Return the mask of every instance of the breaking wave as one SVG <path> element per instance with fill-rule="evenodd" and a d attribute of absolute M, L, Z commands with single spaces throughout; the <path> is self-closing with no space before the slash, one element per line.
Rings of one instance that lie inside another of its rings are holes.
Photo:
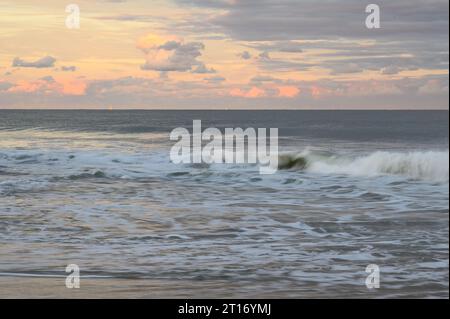
<path fill-rule="evenodd" d="M 279 169 L 297 169 L 315 173 L 328 174 L 341 174 L 361 176 L 396 175 L 413 179 L 440 182 L 449 182 L 449 151 L 430 151 L 398 152 L 378 151 L 366 155 L 353 157 L 336 155 L 325 152 L 306 150 L 297 154 L 289 154 L 281 155 L 279 159 Z"/>

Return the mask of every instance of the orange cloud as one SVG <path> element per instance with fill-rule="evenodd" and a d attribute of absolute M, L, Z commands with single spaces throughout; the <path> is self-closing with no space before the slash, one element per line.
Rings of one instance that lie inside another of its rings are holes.
<path fill-rule="evenodd" d="M 39 87 L 40 86 L 36 83 L 33 83 L 25 81 L 18 81 L 15 85 L 8 89 L 7 91 L 11 93 L 18 93 L 22 92 L 31 93 L 36 91 Z"/>
<path fill-rule="evenodd" d="M 56 91 L 60 91 L 61 87 L 58 83 L 52 80 L 52 81 L 41 79 L 34 81 L 19 81 L 7 91 L 13 93 L 32 93 L 39 92 L 47 94 Z"/>
<path fill-rule="evenodd" d="M 261 89 L 256 87 L 252 87 L 250 90 L 246 91 L 242 90 L 239 88 L 232 89 L 230 92 L 230 95 L 235 97 L 254 98 L 258 98 L 267 96 L 265 91 Z"/>
<path fill-rule="evenodd" d="M 300 89 L 296 87 L 292 86 L 282 86 L 276 87 L 270 86 L 266 88 L 259 88 L 254 86 L 248 90 L 244 90 L 239 88 L 232 89 L 230 92 L 230 95 L 236 97 L 252 98 L 271 97 L 294 98 L 300 94 Z"/>
<path fill-rule="evenodd" d="M 297 87 L 291 86 L 281 86 L 283 87 L 278 87 L 279 95 L 277 96 L 282 97 L 291 98 L 295 97 L 299 95 L 300 91 Z"/>
<path fill-rule="evenodd" d="M 79 81 L 70 81 L 63 83 L 63 87 L 62 92 L 63 93 L 67 95 L 84 95 L 87 87 L 86 83 Z"/>
<path fill-rule="evenodd" d="M 254 98 L 263 97 L 266 95 L 264 90 L 260 89 L 256 87 L 254 87 L 247 92 L 246 97 L 250 98 Z"/>
<path fill-rule="evenodd" d="M 79 95 L 84 95 L 86 88 L 86 84 L 80 81 L 69 81 L 60 83 L 56 81 L 51 77 L 47 77 L 33 81 L 19 81 L 6 91 L 13 93 L 38 93 L 50 95 L 51 94 Z"/>

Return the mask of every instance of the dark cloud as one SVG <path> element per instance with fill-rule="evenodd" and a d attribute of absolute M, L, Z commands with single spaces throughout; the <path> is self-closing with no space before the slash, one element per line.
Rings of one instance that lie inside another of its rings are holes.
<path fill-rule="evenodd" d="M 271 76 L 254 76 L 250 81 L 250 83 L 255 84 L 259 84 L 267 82 L 279 83 L 283 82 L 282 81 L 278 79 Z"/>
<path fill-rule="evenodd" d="M 396 74 L 402 71 L 409 70 L 425 69 L 436 70 L 448 70 L 448 42 L 439 43 L 435 42 L 431 42 L 426 45 L 422 43 L 413 41 L 403 41 L 383 42 L 375 41 L 367 43 L 365 42 L 361 43 L 353 40 L 321 40 L 317 41 L 305 41 L 295 44 L 311 55 L 322 62 L 318 66 L 329 69 L 332 74 L 346 73 L 367 70 L 378 71 L 386 75 Z M 274 42 L 252 42 L 248 44 L 249 47 L 264 52 L 282 52 L 279 48 L 284 46 L 283 41 L 276 41 Z M 301 62 L 306 63 L 306 60 L 299 55 L 294 55 L 290 60 L 283 60 L 281 64 L 285 66 L 291 63 L 295 68 L 295 62 Z M 271 61 L 267 60 L 266 68 L 276 70 L 277 65 L 271 58 Z M 290 41 L 290 45 L 294 45 Z"/>
<path fill-rule="evenodd" d="M 215 76 L 213 77 L 208 77 L 203 79 L 209 83 L 214 84 L 219 84 L 227 80 L 223 77 L 219 76 Z"/>
<path fill-rule="evenodd" d="M 53 77 L 51 76 L 45 76 L 41 78 L 40 79 L 40 80 L 50 83 L 54 83 L 55 81 Z"/>
<path fill-rule="evenodd" d="M 427 1 L 417 0 L 380 0 L 376 2 L 381 8 L 381 29 L 368 29 L 365 25 L 367 14 L 364 10 L 369 3 L 358 0 L 241 0 L 230 1 L 176 0 L 180 4 L 209 8 L 214 11 L 221 10 L 224 14 L 212 14 L 209 20 L 203 20 L 197 26 L 194 21 L 187 22 L 193 27 L 208 32 L 220 30 L 224 34 L 260 51 L 263 55 L 259 62 L 266 70 L 283 70 L 290 66 L 301 70 L 295 60 L 289 59 L 273 61 L 268 54 L 274 52 L 298 54 L 308 50 L 328 50 L 319 57 L 325 62 L 323 67 L 330 69 L 330 73 L 352 73 L 364 70 L 377 70 L 388 76 L 395 71 L 422 69 L 448 69 L 449 4 L 447 0 L 431 0 Z M 307 61 L 301 60 L 303 67 L 307 67 Z M 366 45 L 368 41 L 372 41 L 371 45 Z"/>
<path fill-rule="evenodd" d="M 228 0 L 176 0 L 176 2 L 183 5 L 196 6 L 197 6 L 220 9 L 225 9 L 230 7 L 230 1 Z"/>
<path fill-rule="evenodd" d="M 180 42 L 174 41 L 168 41 L 163 45 L 158 48 L 161 49 L 169 51 L 178 49 L 182 44 Z"/>
<path fill-rule="evenodd" d="M 367 16 L 365 9 L 369 2 L 363 2 L 359 0 L 321 0 L 242 0 L 230 1 L 176 0 L 180 3 L 226 10 L 226 14 L 213 17 L 212 22 L 222 27 L 224 31 L 235 39 L 251 41 L 265 41 L 334 38 L 340 37 L 345 38 L 415 38 L 430 35 L 436 36 L 441 33 L 442 37 L 448 34 L 448 0 L 431 0 L 427 1 L 417 0 L 380 0 L 376 2 L 381 7 L 381 29 L 370 30 L 365 27 L 365 20 Z"/>
<path fill-rule="evenodd" d="M 271 60 L 270 56 L 268 51 L 265 51 L 259 54 L 259 58 L 262 60 Z"/>
<path fill-rule="evenodd" d="M 147 23 L 152 23 L 152 24 L 156 22 L 164 23 L 168 23 L 166 17 L 162 17 L 157 15 L 145 14 L 123 13 L 122 14 L 118 14 L 98 16 L 93 19 L 101 20 L 123 22 L 139 22 L 149 24 Z"/>
<path fill-rule="evenodd" d="M 244 52 L 238 54 L 237 56 L 245 60 L 248 60 L 252 58 L 252 56 L 248 51 L 244 51 Z"/>
<path fill-rule="evenodd" d="M 218 72 L 215 69 L 206 67 L 207 66 L 203 63 L 200 63 L 192 72 L 192 73 L 203 74 L 212 74 Z"/>
<path fill-rule="evenodd" d="M 77 68 L 76 66 L 62 66 L 61 69 L 61 71 L 68 72 L 74 72 L 78 69 Z"/>
<path fill-rule="evenodd" d="M 334 63 L 331 67 L 331 74 L 335 75 L 342 74 L 348 74 L 359 73 L 364 71 L 364 69 L 360 67 L 357 63 L 344 63 L 340 62 L 338 63 Z"/>
<path fill-rule="evenodd" d="M 56 61 L 56 59 L 51 56 L 47 56 L 42 58 L 35 61 L 27 61 L 17 57 L 13 60 L 12 66 L 15 67 L 36 68 L 48 68 L 53 67 Z"/>
<path fill-rule="evenodd" d="M 207 74 L 216 72 L 214 69 L 206 67 L 204 63 L 198 60 L 201 55 L 205 47 L 203 43 L 199 42 L 192 42 L 184 43 L 172 40 L 156 48 L 141 48 L 146 55 L 146 63 L 140 68 L 143 70 L 150 70 L 162 72 L 173 72 L 171 71 L 184 72 L 191 71 L 192 73 Z M 169 52 L 169 55 L 163 59 L 156 59 L 154 54 L 161 50 Z"/>

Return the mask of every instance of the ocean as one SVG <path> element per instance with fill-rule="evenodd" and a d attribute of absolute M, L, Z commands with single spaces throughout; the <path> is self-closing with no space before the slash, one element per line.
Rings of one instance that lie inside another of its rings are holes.
<path fill-rule="evenodd" d="M 0 297 L 18 297 L 221 298 L 449 298 L 449 111 L 152 111 L 0 110 Z M 260 175 L 255 164 L 174 164 L 169 161 L 170 133 L 176 127 L 191 128 L 195 119 L 201 120 L 204 127 L 228 128 L 279 128 L 280 171 L 272 175 Z M 79 265 L 81 277 L 81 289 L 65 288 L 66 268 L 69 264 Z M 378 265 L 380 288 L 371 290 L 366 286 L 367 265 Z"/>

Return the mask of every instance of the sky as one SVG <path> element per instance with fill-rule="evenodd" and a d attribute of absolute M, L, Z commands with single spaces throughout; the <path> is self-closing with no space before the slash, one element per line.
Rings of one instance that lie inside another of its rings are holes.
<path fill-rule="evenodd" d="M 449 47 L 448 36 L 449 4 L 447 0 L 145 0 L 8 0 L 0 1 L 0 108 L 64 108 L 203 109 L 448 109 L 449 87 Z M 373 3 L 380 7 L 380 28 L 366 28 L 366 6 Z M 80 28 L 68 28 L 66 20 L 74 15 L 66 10 L 68 4 L 76 4 L 80 10 Z"/>

